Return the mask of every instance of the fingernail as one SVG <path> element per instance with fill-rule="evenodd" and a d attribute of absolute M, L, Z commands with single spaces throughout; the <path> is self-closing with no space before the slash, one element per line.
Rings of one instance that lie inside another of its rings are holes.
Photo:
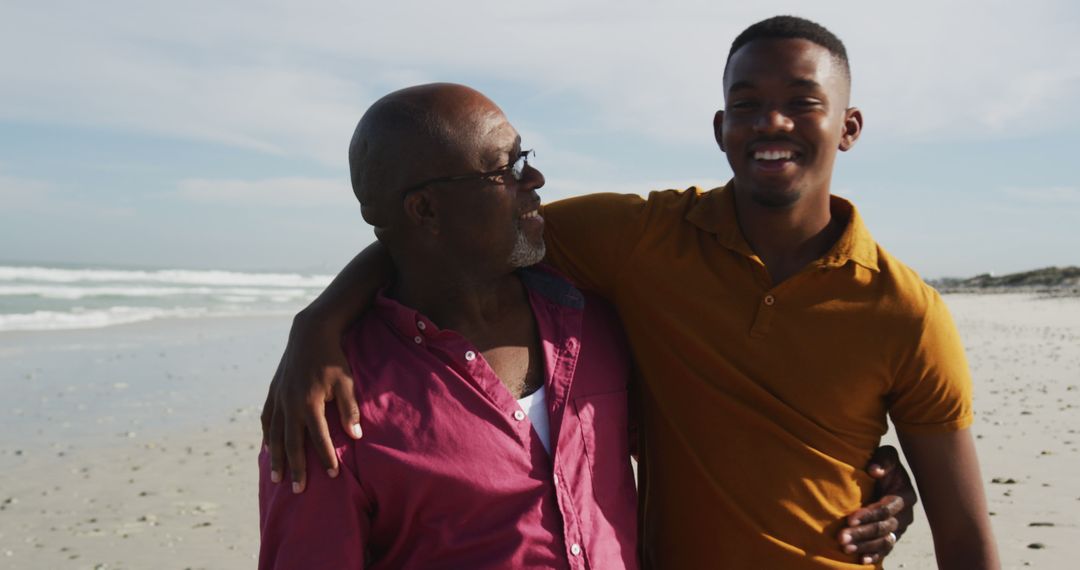
<path fill-rule="evenodd" d="M 353 424 L 351 428 L 352 433 L 353 437 L 358 438 L 362 437 L 362 432 L 361 428 L 359 424 Z"/>
<path fill-rule="evenodd" d="M 845 552 L 852 553 L 858 548 L 853 544 L 849 544 L 844 547 Z"/>
<path fill-rule="evenodd" d="M 271 481 L 274 483 L 280 483 L 281 479 L 282 479 L 281 472 L 277 471 L 271 471 Z"/>
<path fill-rule="evenodd" d="M 850 525 L 856 526 L 857 525 L 861 524 L 861 523 L 860 519 L 856 518 L 852 518 L 851 520 L 850 518 Z"/>
<path fill-rule="evenodd" d="M 867 556 L 866 556 L 862 558 L 862 563 L 865 564 L 871 564 L 873 561 L 871 557 Z"/>
<path fill-rule="evenodd" d="M 330 478 L 336 478 L 338 474 L 338 469 L 334 468 L 329 468 L 331 469 L 327 469 L 327 473 Z"/>
<path fill-rule="evenodd" d="M 841 544 L 847 544 L 851 542 L 851 537 L 850 533 L 845 532 L 841 534 L 840 540 Z"/>
<path fill-rule="evenodd" d="M 292 485 L 292 491 L 294 494 L 298 494 L 301 492 L 302 488 L 301 484 L 298 482 L 293 482 Z"/>

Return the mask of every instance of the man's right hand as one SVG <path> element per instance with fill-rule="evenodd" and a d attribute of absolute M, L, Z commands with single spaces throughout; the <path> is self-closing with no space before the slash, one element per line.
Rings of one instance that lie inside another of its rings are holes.
<path fill-rule="evenodd" d="M 306 485 L 305 434 L 311 435 L 318 456 L 330 476 L 337 477 L 338 462 L 325 417 L 325 403 L 335 399 L 344 431 L 356 440 L 361 437 L 359 410 L 353 390 L 353 381 L 347 360 L 341 348 L 341 331 L 327 325 L 308 311 L 303 311 L 294 318 L 286 348 L 272 380 L 261 416 L 264 445 L 269 447 L 271 462 L 271 479 L 276 483 L 281 482 L 286 464 L 290 470 L 293 493 L 302 493 Z"/>

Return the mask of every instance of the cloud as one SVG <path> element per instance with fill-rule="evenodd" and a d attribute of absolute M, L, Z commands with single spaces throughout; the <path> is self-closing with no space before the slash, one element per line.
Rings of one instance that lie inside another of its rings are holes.
<path fill-rule="evenodd" d="M 672 189 L 683 190 L 696 186 L 706 190 L 724 185 L 727 180 L 711 179 L 706 178 L 697 180 L 672 180 L 674 179 L 634 182 L 609 182 L 600 183 L 576 179 L 549 179 L 547 184 L 540 192 L 543 202 L 551 202 L 561 199 L 595 193 L 605 193 L 636 194 L 645 197 L 652 191 Z"/>
<path fill-rule="evenodd" d="M 120 218 L 128 218 L 136 214 L 135 209 L 127 206 L 120 206 L 72 197 L 54 183 L 38 179 L 0 175 L 0 204 L 4 204 L 0 214 L 15 215 L 38 215 L 45 214 L 71 218 L 95 217 L 104 220 L 114 220 Z"/>
<path fill-rule="evenodd" d="M 325 178 L 284 177 L 258 180 L 212 179 L 186 179 L 178 183 L 177 195 L 181 198 L 192 202 L 233 207 L 245 207 L 304 208 L 334 206 L 349 207 L 356 205 L 354 196 L 347 181 Z"/>
<path fill-rule="evenodd" d="M 1063 186 L 1052 186 L 1048 187 L 1031 187 L 1027 188 L 1013 187 L 1005 188 L 1001 191 L 1014 201 L 1032 205 L 1047 206 L 1080 206 L 1080 188 Z"/>
<path fill-rule="evenodd" d="M 61 19 L 55 2 L 17 3 L 6 8 L 0 32 L 0 118 L 112 128 L 206 141 L 338 165 L 354 122 L 375 97 L 401 85 L 439 79 L 498 81 L 519 86 L 540 101 L 566 96 L 583 104 L 594 127 L 666 141 L 695 143 L 722 99 L 720 77 L 729 42 L 743 26 L 774 13 L 795 12 L 822 21 L 847 41 L 854 69 L 856 100 L 867 110 L 868 132 L 893 137 L 938 137 L 946 140 L 1059 131 L 1080 127 L 1080 111 L 1068 103 L 1080 96 L 1080 45 L 1073 40 L 1076 9 L 1066 2 L 1018 3 L 941 3 L 924 0 L 892 5 L 821 2 L 809 7 L 791 0 L 763 6 L 689 2 L 674 6 L 638 1 L 584 4 L 563 0 L 510 7 L 489 1 L 307 4 L 287 2 L 191 2 L 154 5 L 128 0 L 102 0 L 92 3 L 60 2 Z"/>
<path fill-rule="evenodd" d="M 0 203 L 4 204 L 4 209 L 11 211 L 26 210 L 40 207 L 47 202 L 51 187 L 49 183 L 38 180 L 7 176 L 0 174 Z"/>

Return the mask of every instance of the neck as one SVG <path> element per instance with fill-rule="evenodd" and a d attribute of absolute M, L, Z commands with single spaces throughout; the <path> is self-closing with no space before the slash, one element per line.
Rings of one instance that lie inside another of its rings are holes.
<path fill-rule="evenodd" d="M 435 265 L 424 263 L 417 264 L 399 263 L 397 279 L 388 292 L 392 298 L 423 313 L 440 327 L 456 330 L 469 337 L 471 332 L 484 330 L 500 321 L 512 308 L 516 307 L 525 299 L 523 285 L 514 273 L 490 276 L 479 276 L 443 266 L 437 272 L 429 269 Z"/>
<path fill-rule="evenodd" d="M 842 224 L 831 215 L 829 193 L 825 191 L 804 196 L 788 207 L 773 207 L 759 204 L 747 193 L 741 193 L 735 184 L 735 203 L 738 222 L 743 235 L 753 250 L 763 262 L 774 284 L 779 284 L 826 254 L 843 232 Z"/>

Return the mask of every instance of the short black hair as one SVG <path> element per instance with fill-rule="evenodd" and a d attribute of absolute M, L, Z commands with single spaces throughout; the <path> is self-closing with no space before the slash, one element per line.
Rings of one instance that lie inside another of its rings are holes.
<path fill-rule="evenodd" d="M 780 15 L 763 20 L 748 27 L 737 36 L 733 42 L 729 51 L 725 65 L 724 73 L 726 77 L 727 65 L 735 52 L 752 41 L 762 39 L 804 39 L 826 48 L 834 58 L 841 63 L 846 76 L 850 82 L 851 75 L 846 49 L 842 41 L 834 34 L 823 26 L 807 19 L 788 15 Z"/>

